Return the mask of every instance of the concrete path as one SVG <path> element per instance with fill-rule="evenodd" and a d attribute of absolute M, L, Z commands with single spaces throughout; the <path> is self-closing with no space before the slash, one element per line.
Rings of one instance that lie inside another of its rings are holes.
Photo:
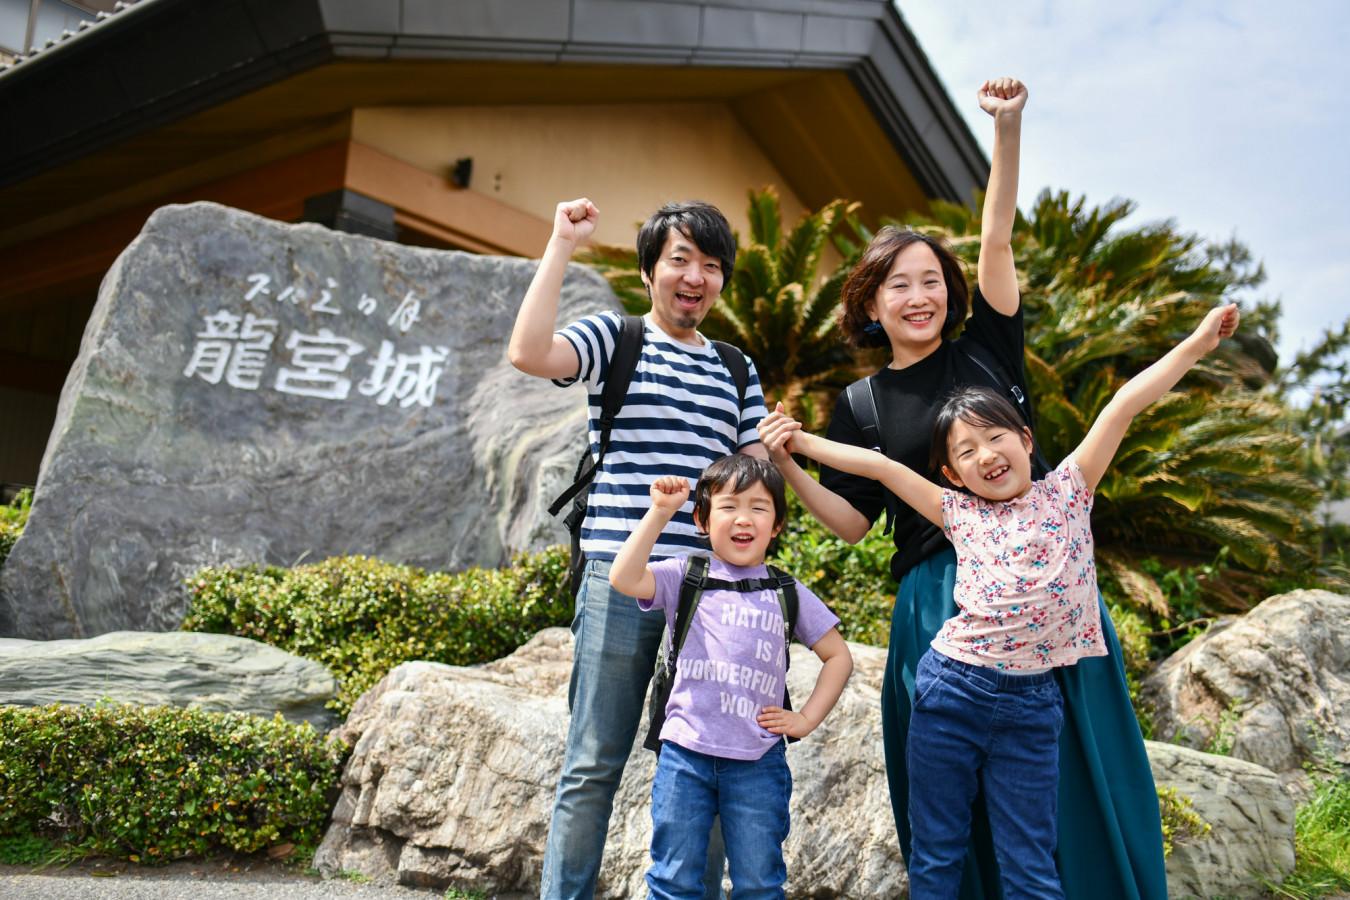
<path fill-rule="evenodd" d="M 0 899 L 5 900 L 172 900 L 347 900 L 427 900 L 446 896 L 443 891 L 402 886 L 387 886 L 340 878 L 326 881 L 295 867 L 275 862 L 239 861 L 186 861 L 155 868 L 108 861 L 77 863 L 64 868 L 53 866 L 38 870 L 27 867 L 0 865 Z M 528 895 L 518 894 L 488 900 L 522 900 Z M 461 898 L 480 896 L 460 894 Z"/>

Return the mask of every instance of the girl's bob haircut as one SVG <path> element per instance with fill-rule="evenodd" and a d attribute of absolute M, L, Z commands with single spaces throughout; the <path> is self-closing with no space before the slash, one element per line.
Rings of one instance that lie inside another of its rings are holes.
<path fill-rule="evenodd" d="M 841 291 L 839 326 L 847 341 L 854 347 L 868 347 L 891 346 L 885 332 L 875 330 L 869 334 L 865 330 L 872 320 L 868 312 L 899 254 L 916 243 L 926 244 L 937 257 L 946 284 L 948 313 L 943 327 L 943 337 L 950 339 L 964 322 L 969 310 L 969 288 L 960 263 L 943 242 L 919 232 L 887 225 L 878 231 L 849 275 Z"/>
<path fill-rule="evenodd" d="M 1025 434 L 1027 426 L 1019 412 L 1003 394 L 991 388 L 980 386 L 965 386 L 956 389 L 948 395 L 936 417 L 930 451 L 929 468 L 934 472 L 941 472 L 943 465 L 949 465 L 948 440 L 951 431 L 958 420 L 977 427 L 1004 427 L 1019 435 Z"/>
<path fill-rule="evenodd" d="M 732 493 L 740 493 L 758 483 L 762 483 L 772 498 L 775 516 L 775 527 L 781 526 L 786 519 L 787 507 L 784 478 L 777 468 L 769 461 L 741 453 L 734 453 L 715 460 L 705 469 L 695 486 L 693 515 L 700 530 L 706 531 L 713 495 L 729 485 Z"/>

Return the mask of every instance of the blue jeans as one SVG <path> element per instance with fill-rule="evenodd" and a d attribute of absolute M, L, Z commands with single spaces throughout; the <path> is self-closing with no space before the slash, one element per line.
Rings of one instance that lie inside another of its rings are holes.
<path fill-rule="evenodd" d="M 700 753 L 664 741 L 652 789 L 652 865 L 646 876 L 651 898 L 658 900 L 699 900 L 703 895 L 709 833 L 715 816 L 721 817 L 734 900 L 765 900 L 785 897 L 786 869 L 781 848 L 789 830 L 789 804 L 792 782 L 781 741 L 756 760 L 749 761 L 721 758 Z"/>
<path fill-rule="evenodd" d="M 661 611 L 641 612 L 635 599 L 611 589 L 608 579 L 609 561 L 592 560 L 587 563 L 573 622 L 574 656 L 568 695 L 571 715 L 562 770 L 557 788 L 544 858 L 541 891 L 542 900 L 589 900 L 595 893 L 613 801 L 639 726 L 645 727 L 644 700 L 664 628 L 664 617 Z M 719 830 L 713 836 L 704 896 L 719 898 L 723 857 Z"/>
<path fill-rule="evenodd" d="M 1059 737 L 1064 717 L 1062 695 L 1052 672 L 1019 676 L 956 661 L 930 648 L 919 661 L 915 684 L 915 700 L 908 738 L 909 810 L 913 840 L 909 871 L 911 897 L 915 900 L 941 900 L 958 897 L 971 827 L 971 809 L 977 794 L 983 794 L 1005 900 L 1064 898 L 1055 865 Z"/>

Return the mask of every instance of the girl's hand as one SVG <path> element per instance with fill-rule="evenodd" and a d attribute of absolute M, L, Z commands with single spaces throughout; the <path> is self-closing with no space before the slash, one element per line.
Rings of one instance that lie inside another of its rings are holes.
<path fill-rule="evenodd" d="M 985 81 L 978 90 L 978 98 L 981 109 L 995 117 L 1020 113 L 1024 107 L 1028 98 L 1027 87 L 1016 79 L 1007 77 Z"/>
<path fill-rule="evenodd" d="M 803 738 L 810 734 L 813 729 L 809 722 L 801 713 L 787 710 L 774 706 L 763 706 L 757 718 L 757 723 L 766 730 L 774 734 L 785 735 L 796 738 Z"/>
<path fill-rule="evenodd" d="M 760 422 L 758 429 L 761 442 L 769 453 L 771 461 L 778 465 L 787 461 L 792 450 L 791 443 L 793 435 L 802 429 L 801 423 L 784 413 L 782 402 L 778 402 L 773 411 Z"/>
<path fill-rule="evenodd" d="M 1235 302 L 1211 309 L 1192 335 L 1190 340 L 1195 341 L 1201 356 L 1214 350 L 1222 339 L 1231 337 L 1236 331 L 1240 320 L 1240 313 Z"/>
<path fill-rule="evenodd" d="M 553 229 L 553 236 L 576 244 L 590 236 L 594 231 L 598 222 L 598 209 L 588 198 L 581 198 L 576 200 L 559 203 L 556 208 Z"/>
<path fill-rule="evenodd" d="M 684 478 L 675 476 L 662 476 L 654 482 L 649 492 L 652 503 L 652 508 L 663 514 L 673 517 L 688 499 L 690 492 L 688 481 Z"/>

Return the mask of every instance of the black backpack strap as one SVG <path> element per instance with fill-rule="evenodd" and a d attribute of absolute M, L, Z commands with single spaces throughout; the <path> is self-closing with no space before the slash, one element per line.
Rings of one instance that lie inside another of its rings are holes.
<path fill-rule="evenodd" d="M 991 380 L 1004 392 L 1009 395 L 1033 436 L 1033 468 L 1039 467 L 1042 476 L 1052 471 L 1035 438 L 1034 408 L 1028 395 L 1016 381 L 1008 375 L 1006 370 L 986 347 L 972 340 L 962 340 L 954 344 L 973 362 L 988 375 Z"/>
<path fill-rule="evenodd" d="M 583 454 L 575 474 L 573 484 L 557 497 L 549 509 L 549 514 L 555 516 L 575 497 L 591 483 L 606 454 L 614 421 L 624 402 L 641 353 L 644 325 L 642 318 L 637 316 L 624 316 L 609 367 L 601 397 L 598 450 L 593 459 L 588 452 Z"/>
<path fill-rule="evenodd" d="M 648 730 L 642 746 L 659 754 L 661 749 L 660 733 L 665 720 L 665 712 L 673 687 L 678 655 L 683 646 L 700 599 L 708 583 L 707 574 L 710 562 L 708 556 L 691 556 L 686 560 L 684 576 L 681 584 L 673 630 L 670 634 L 663 661 L 658 664 L 648 700 Z"/>
<path fill-rule="evenodd" d="M 846 389 L 846 396 L 855 421 L 862 434 L 864 441 L 871 445 L 871 449 L 886 455 L 884 435 L 880 427 L 878 409 L 874 393 L 873 376 L 869 376 L 849 385 Z M 898 499 L 886 488 L 882 487 L 886 518 L 883 533 L 888 534 L 892 531 L 897 514 Z"/>
<path fill-rule="evenodd" d="M 790 669 L 790 648 L 798 616 L 799 602 L 796 579 L 784 571 L 773 566 L 767 566 L 771 579 L 775 582 L 777 597 L 784 621 L 784 674 Z M 782 705 L 785 710 L 793 710 L 785 679 Z M 790 744 L 800 739 L 788 736 L 787 740 Z"/>
<path fill-rule="evenodd" d="M 738 400 L 738 421 L 740 412 L 744 410 L 745 398 L 748 387 L 749 371 L 745 356 L 738 348 L 724 342 L 713 340 L 712 344 L 724 365 L 729 371 L 736 387 Z"/>
<path fill-rule="evenodd" d="M 701 555 L 688 557 L 684 577 L 681 586 L 671 642 L 670 652 L 667 657 L 667 666 L 673 676 L 678 654 L 682 649 L 702 594 L 712 582 L 706 577 L 710 566 L 709 557 Z"/>

